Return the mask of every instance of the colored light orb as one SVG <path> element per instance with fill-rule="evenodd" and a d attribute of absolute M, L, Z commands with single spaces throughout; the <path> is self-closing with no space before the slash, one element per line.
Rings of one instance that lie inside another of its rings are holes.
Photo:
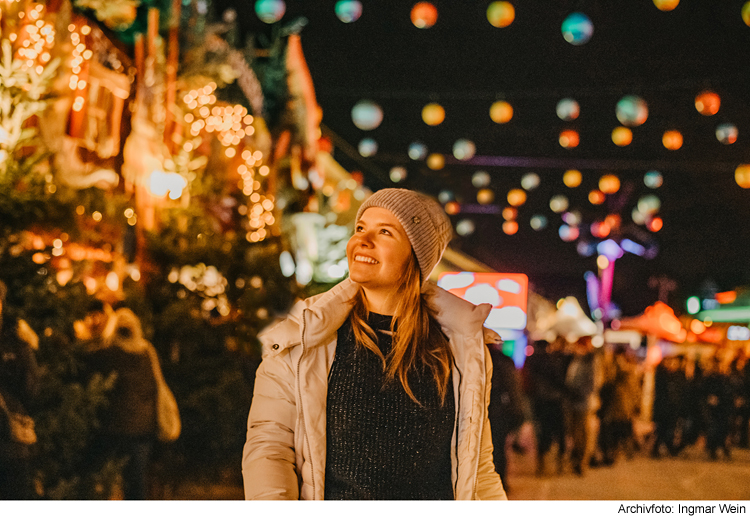
<path fill-rule="evenodd" d="M 588 42 L 593 35 L 594 27 L 588 16 L 580 12 L 573 12 L 563 22 L 561 28 L 563 38 L 569 43 L 575 45 L 582 45 Z"/>
<path fill-rule="evenodd" d="M 741 15 L 743 20 L 746 25 L 750 26 L 750 0 L 743 5 L 743 6 L 741 10 Z"/>
<path fill-rule="evenodd" d="M 370 138 L 363 138 L 358 145 L 358 151 L 362 157 L 369 157 L 374 156 L 377 152 L 378 148 L 378 144 L 374 139 Z"/>
<path fill-rule="evenodd" d="M 618 146 L 626 146 L 631 144 L 633 137 L 632 130 L 626 127 L 617 127 L 612 131 L 611 138 L 613 143 Z"/>
<path fill-rule="evenodd" d="M 580 171 L 573 169 L 566 171 L 563 176 L 563 181 L 566 186 L 570 188 L 574 188 L 579 186 L 582 181 L 582 174 Z"/>
<path fill-rule="evenodd" d="M 649 230 L 653 232 L 657 232 L 661 230 L 663 226 L 663 221 L 662 219 L 658 217 L 654 217 L 646 222 L 646 225 Z"/>
<path fill-rule="evenodd" d="M 509 102 L 502 100 L 498 100 L 491 105 L 489 113 L 492 121 L 499 124 L 503 124 L 508 123 L 512 119 L 514 112 L 513 106 Z"/>
<path fill-rule="evenodd" d="M 538 174 L 534 173 L 528 173 L 522 176 L 521 185 L 525 190 L 529 191 L 537 188 L 540 184 L 540 178 Z"/>
<path fill-rule="evenodd" d="M 532 216 L 530 220 L 530 225 L 535 231 L 539 231 L 543 229 L 547 226 L 548 222 L 547 218 L 543 215 L 538 214 Z"/>
<path fill-rule="evenodd" d="M 574 130 L 565 130 L 560 133 L 559 138 L 559 144 L 563 147 L 567 149 L 571 149 L 576 147 L 579 145 L 580 139 L 578 132 Z"/>
<path fill-rule="evenodd" d="M 422 112 L 422 118 L 424 122 L 428 125 L 432 126 L 436 126 L 440 124 L 444 121 L 445 117 L 445 112 L 444 108 L 440 105 L 436 103 L 430 103 L 423 107 Z"/>
<path fill-rule="evenodd" d="M 644 184 L 648 187 L 652 189 L 656 189 L 660 187 L 663 183 L 663 177 L 660 171 L 652 170 L 645 173 L 644 178 Z"/>
<path fill-rule="evenodd" d="M 525 191 L 521 189 L 511 189 L 507 195 L 507 200 L 510 205 L 517 207 L 522 205 L 526 202 L 527 196 Z"/>
<path fill-rule="evenodd" d="M 422 160 L 427 157 L 428 151 L 426 146 L 420 142 L 414 142 L 409 145 L 408 150 L 408 154 L 409 158 L 416 161 L 418 160 Z"/>
<path fill-rule="evenodd" d="M 604 222 L 609 225 L 611 229 L 616 229 L 620 227 L 621 223 L 621 219 L 620 215 L 615 213 L 616 214 L 610 214 L 606 216 Z"/>
<path fill-rule="evenodd" d="M 674 130 L 670 130 L 665 132 L 662 138 L 662 142 L 665 148 L 672 150 L 678 150 L 682 147 L 683 143 L 683 138 L 682 134 L 678 131 Z"/>
<path fill-rule="evenodd" d="M 390 178 L 394 183 L 398 183 L 404 180 L 407 176 L 407 172 L 405 168 L 401 166 L 396 166 L 391 169 L 389 174 Z"/>
<path fill-rule="evenodd" d="M 454 200 L 454 195 L 451 191 L 447 190 L 442 190 L 438 195 L 438 200 L 441 204 L 445 204 L 449 202 Z"/>
<path fill-rule="evenodd" d="M 572 226 L 576 226 L 580 224 L 582 220 L 582 216 L 580 212 L 576 211 L 567 211 L 562 214 L 562 220 L 567 224 Z"/>
<path fill-rule="evenodd" d="M 455 201 L 451 201 L 445 204 L 445 210 L 447 214 L 452 215 L 458 214 L 460 211 L 460 204 Z"/>
<path fill-rule="evenodd" d="M 352 121 L 358 129 L 368 131 L 373 130 L 379 126 L 383 119 L 383 112 L 380 106 L 372 101 L 367 100 L 363 100 L 355 104 L 351 112 Z"/>
<path fill-rule="evenodd" d="M 616 175 L 608 174 L 601 177 L 599 181 L 599 188 L 602 193 L 607 194 L 612 194 L 617 192 L 620 188 L 620 179 Z"/>
<path fill-rule="evenodd" d="M 750 189 L 750 165 L 746 164 L 742 164 L 737 167 L 735 171 L 735 180 L 739 186 L 745 189 Z"/>
<path fill-rule="evenodd" d="M 660 10 L 665 12 L 674 10 L 679 4 L 680 0 L 653 0 L 654 5 Z"/>
<path fill-rule="evenodd" d="M 422 29 L 427 29 L 432 27 L 437 22 L 438 16 L 438 10 L 434 5 L 428 2 L 419 2 L 414 5 L 411 11 L 411 20 L 415 27 Z"/>
<path fill-rule="evenodd" d="M 566 242 L 570 242 L 576 240 L 578 237 L 580 232 L 578 226 L 572 226 L 564 224 L 559 228 L 558 232 L 561 239 Z"/>
<path fill-rule="evenodd" d="M 489 204 L 493 202 L 495 198 L 494 192 L 489 189 L 482 189 L 477 192 L 477 202 L 480 204 L 485 205 Z"/>
<path fill-rule="evenodd" d="M 472 177 L 472 185 L 477 188 L 487 187 L 490 183 L 491 179 L 490 174 L 485 171 L 476 171 Z"/>
<path fill-rule="evenodd" d="M 362 14 L 362 3 L 357 0 L 344 0 L 336 2 L 334 9 L 336 15 L 343 23 L 351 23 L 357 21 Z"/>
<path fill-rule="evenodd" d="M 631 213 L 631 217 L 634 222 L 639 225 L 643 225 L 645 224 L 647 220 L 647 216 L 636 207 L 636 208 L 633 209 Z"/>
<path fill-rule="evenodd" d="M 429 168 L 433 170 L 440 170 L 444 168 L 445 164 L 445 158 L 442 154 L 434 153 L 427 156 L 426 163 Z"/>
<path fill-rule="evenodd" d="M 618 120 L 623 125 L 629 127 L 639 126 L 647 121 L 648 115 L 648 107 L 645 101 L 640 97 L 633 95 L 629 95 L 620 99 L 616 105 L 615 113 Z"/>
<path fill-rule="evenodd" d="M 591 204 L 595 205 L 599 205 L 605 202 L 606 195 L 599 190 L 592 190 L 588 195 L 588 199 Z"/>
<path fill-rule="evenodd" d="M 721 103 L 721 99 L 719 95 L 712 91 L 703 91 L 696 96 L 695 101 L 695 108 L 701 115 L 708 116 L 714 115 L 719 111 Z"/>
<path fill-rule="evenodd" d="M 474 222 L 470 219 L 463 219 L 458 222 L 456 226 L 456 233 L 462 236 L 467 236 L 472 234 L 475 230 L 475 226 Z"/>
<path fill-rule="evenodd" d="M 517 219 L 518 211 L 516 208 L 512 207 L 507 207 L 503 209 L 502 214 L 503 218 L 508 221 Z"/>
<path fill-rule="evenodd" d="M 579 104 L 576 100 L 569 98 L 563 98 L 557 104 L 556 109 L 556 113 L 559 118 L 564 121 L 572 121 L 578 118 L 580 114 L 580 108 Z"/>
<path fill-rule="evenodd" d="M 476 151 L 475 145 L 472 141 L 465 139 L 459 139 L 454 143 L 453 148 L 453 154 L 456 159 L 461 160 L 467 160 L 471 159 L 474 155 Z"/>
<path fill-rule="evenodd" d="M 514 7 L 510 2 L 504 1 L 495 1 L 490 4 L 487 9 L 487 19 L 491 25 L 497 28 L 504 28 L 509 26 L 515 19 L 515 11 Z"/>
<path fill-rule="evenodd" d="M 661 206 L 661 201 L 657 196 L 653 195 L 647 195 L 642 197 L 638 200 L 637 207 L 638 210 L 645 215 L 650 216 L 658 212 Z"/>
<path fill-rule="evenodd" d="M 510 235 L 515 235 L 518 231 L 519 227 L 517 222 L 512 220 L 503 222 L 502 228 L 505 234 Z"/>
<path fill-rule="evenodd" d="M 611 231 L 610 226 L 602 222 L 593 222 L 590 227 L 590 231 L 593 236 L 599 238 L 604 238 L 608 237 Z"/>
<path fill-rule="evenodd" d="M 283 17 L 286 8 L 284 0 L 258 0 L 255 4 L 255 11 L 259 19 L 265 23 L 270 24 L 277 22 Z"/>
<path fill-rule="evenodd" d="M 583 257 L 588 257 L 592 256 L 595 252 L 596 248 L 595 244 L 591 243 L 581 240 L 576 244 L 576 249 L 579 255 Z"/>
<path fill-rule="evenodd" d="M 736 126 L 732 124 L 728 123 L 724 123 L 717 126 L 716 131 L 716 136 L 717 140 L 723 144 L 728 145 L 735 143 L 737 139 L 738 135 L 738 130 Z"/>
<path fill-rule="evenodd" d="M 563 195 L 554 195 L 550 200 L 549 206 L 552 211 L 556 213 L 561 213 L 568 209 L 569 205 L 568 199 Z"/>

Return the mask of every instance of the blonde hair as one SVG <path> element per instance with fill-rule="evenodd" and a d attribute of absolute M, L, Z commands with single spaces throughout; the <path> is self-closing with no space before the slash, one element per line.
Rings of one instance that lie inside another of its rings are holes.
<path fill-rule="evenodd" d="M 367 323 L 369 312 L 361 287 L 353 300 L 353 307 L 349 317 L 357 346 L 371 351 L 381 358 L 386 376 L 385 383 L 398 378 L 408 396 L 416 403 L 421 405 L 408 384 L 408 375 L 420 367 L 428 368 L 432 373 L 442 404 L 444 404 L 452 367 L 452 355 L 446 338 L 442 332 L 438 323 L 430 313 L 421 291 L 420 267 L 413 252 L 409 262 L 403 280 L 394 293 L 398 300 L 391 324 L 392 346 L 388 359 L 380 349 L 376 333 Z"/>

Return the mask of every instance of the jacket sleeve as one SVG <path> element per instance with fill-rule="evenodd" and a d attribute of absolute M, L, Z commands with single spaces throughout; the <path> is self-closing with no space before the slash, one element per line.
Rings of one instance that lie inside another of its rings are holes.
<path fill-rule="evenodd" d="M 285 359 L 286 354 L 266 356 L 259 366 L 256 376 L 254 394 L 249 414 L 246 441 L 243 452 L 242 471 L 244 484 L 245 500 L 299 500 L 299 485 L 295 460 L 294 444 L 296 416 L 295 380 L 292 365 Z"/>
<path fill-rule="evenodd" d="M 479 455 L 479 465 L 477 479 L 477 490 L 476 494 L 478 500 L 507 500 L 507 496 L 504 490 L 500 477 L 495 470 L 493 455 L 493 445 L 489 418 L 487 409 L 490 401 L 491 382 L 493 369 L 489 351 L 485 346 L 486 366 L 486 374 L 487 386 L 485 400 L 485 418 L 483 427 L 481 445 L 482 449 Z"/>

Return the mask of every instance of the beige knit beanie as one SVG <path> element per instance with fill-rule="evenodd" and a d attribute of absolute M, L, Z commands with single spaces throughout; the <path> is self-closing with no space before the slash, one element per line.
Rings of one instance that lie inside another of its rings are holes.
<path fill-rule="evenodd" d="M 423 284 L 428 278 L 440 260 L 452 236 L 452 226 L 442 207 L 433 199 L 425 195 L 407 189 L 387 188 L 376 192 L 367 199 L 360 207 L 356 216 L 357 223 L 364 211 L 371 207 L 378 207 L 386 209 L 395 215 L 404 229 L 415 253 L 421 272 L 421 277 Z"/>

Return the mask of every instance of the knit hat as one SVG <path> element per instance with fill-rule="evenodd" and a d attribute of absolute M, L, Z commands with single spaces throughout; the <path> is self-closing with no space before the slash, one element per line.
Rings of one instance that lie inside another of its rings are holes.
<path fill-rule="evenodd" d="M 379 207 L 390 211 L 398 220 L 404 229 L 414 251 L 421 271 L 422 282 L 426 281 L 440 260 L 452 236 L 452 226 L 443 209 L 435 200 L 425 195 L 407 189 L 387 188 L 376 192 L 367 199 L 360 207 L 356 216 L 357 223 L 365 210 L 371 207 Z"/>

